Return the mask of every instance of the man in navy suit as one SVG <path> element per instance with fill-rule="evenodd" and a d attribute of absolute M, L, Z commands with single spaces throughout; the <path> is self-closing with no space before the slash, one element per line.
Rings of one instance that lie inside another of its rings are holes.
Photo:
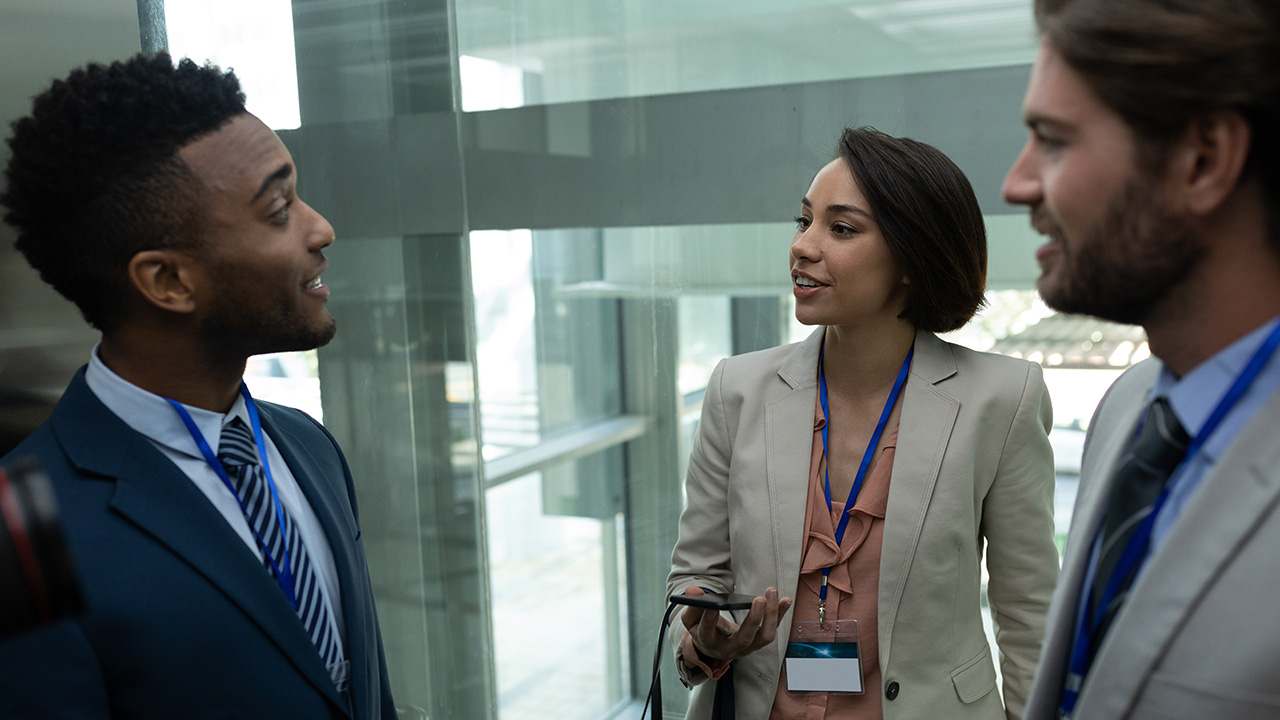
<path fill-rule="evenodd" d="M 77 70 L 35 100 L 32 115 L 14 124 L 3 205 L 26 259 L 103 334 L 87 365 L 76 374 L 51 418 L 0 463 L 34 456 L 54 483 L 71 549 L 85 585 L 85 614 L 0 642 L 0 718 L 322 718 L 395 719 L 350 471 L 340 450 L 325 428 L 298 410 L 254 401 L 240 381 L 249 355 L 316 348 L 333 337 L 336 323 L 326 307 L 323 249 L 335 240 L 331 225 L 297 196 L 294 160 L 274 133 L 247 110 L 235 75 L 160 54 Z"/>

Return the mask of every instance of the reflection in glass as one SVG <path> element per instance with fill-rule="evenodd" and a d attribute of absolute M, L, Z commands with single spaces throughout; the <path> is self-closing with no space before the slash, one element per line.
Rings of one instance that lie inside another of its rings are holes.
<path fill-rule="evenodd" d="M 796 0 L 784 4 L 771 0 L 690 3 L 581 0 L 457 0 L 459 53 L 522 73 L 525 90 L 522 104 L 558 103 L 1010 65 L 1032 62 L 1036 41 L 1030 4 L 1022 0 Z M 488 92 L 482 83 L 467 83 L 464 66 L 463 105 L 465 110 L 510 107 L 473 101 L 471 96 Z"/>
<path fill-rule="evenodd" d="M 301 125 L 293 27 L 292 4 L 289 0 L 183 0 L 164 3 L 169 51 L 175 57 L 189 57 L 199 63 L 210 61 L 222 67 L 235 70 L 247 97 L 247 109 L 273 129 L 295 129 Z"/>

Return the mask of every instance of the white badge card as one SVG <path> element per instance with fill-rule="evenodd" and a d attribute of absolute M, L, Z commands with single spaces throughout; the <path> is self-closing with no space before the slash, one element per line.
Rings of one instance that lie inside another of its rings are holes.
<path fill-rule="evenodd" d="M 787 691 L 792 693 L 819 692 L 858 694 L 864 693 L 858 625 L 854 619 L 821 624 L 817 621 L 797 622 L 787 647 L 784 664 Z"/>

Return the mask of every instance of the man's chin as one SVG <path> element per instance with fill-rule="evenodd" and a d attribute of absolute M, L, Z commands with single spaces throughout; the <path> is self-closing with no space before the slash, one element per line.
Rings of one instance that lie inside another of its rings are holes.
<path fill-rule="evenodd" d="M 1051 309 L 1059 313 L 1074 314 L 1090 314 L 1088 310 L 1084 309 L 1080 298 L 1073 294 L 1060 282 L 1056 282 L 1054 277 L 1044 274 L 1037 282 L 1037 291 L 1044 303 Z"/>
<path fill-rule="evenodd" d="M 268 339 L 264 338 L 251 353 L 255 355 L 290 352 L 297 352 L 313 350 L 328 344 L 334 337 L 336 333 L 336 323 L 331 319 L 329 323 L 297 332 L 290 335 L 276 337 Z"/>
<path fill-rule="evenodd" d="M 1067 301 L 1062 294 L 1061 284 L 1057 280 L 1049 269 L 1043 269 L 1036 283 L 1036 289 L 1042 300 L 1051 308 L 1060 312 L 1066 312 L 1059 306 Z"/>

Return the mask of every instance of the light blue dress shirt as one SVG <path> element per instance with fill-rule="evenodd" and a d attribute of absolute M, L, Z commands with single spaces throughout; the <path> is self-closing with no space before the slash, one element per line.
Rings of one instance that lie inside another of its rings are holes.
<path fill-rule="evenodd" d="M 98 399 L 127 425 L 142 435 L 189 478 L 261 562 L 263 555 L 236 496 L 209 465 L 179 416 L 165 398 L 138 387 L 120 377 L 104 364 L 95 345 L 85 375 L 86 384 Z M 293 475 L 268 434 L 264 433 L 267 457 L 281 502 L 298 528 L 300 536 L 317 571 L 321 592 L 326 595 L 333 609 L 339 637 L 345 646 L 345 626 L 341 610 L 341 595 L 331 548 L 315 514 Z M 217 453 L 223 424 L 238 416 L 246 425 L 250 424 L 243 397 L 239 395 L 232 409 L 225 415 L 183 404 L 212 450 Z"/>
<path fill-rule="evenodd" d="M 1280 355 L 1279 351 L 1264 366 L 1259 375 L 1190 462 L 1181 465 L 1170 479 L 1168 498 L 1156 517 L 1152 532 L 1150 554 L 1157 552 L 1205 478 L 1266 400 L 1280 387 Z M 1280 319 L 1273 319 L 1238 340 L 1178 379 L 1165 365 L 1148 398 L 1148 404 L 1158 397 L 1167 396 L 1178 419 L 1191 437 L 1196 437 L 1219 402 Z"/>
<path fill-rule="evenodd" d="M 1191 501 L 1205 478 L 1248 422 L 1280 385 L 1280 351 L 1264 365 L 1259 375 L 1203 445 L 1196 457 L 1176 468 L 1168 483 L 1169 495 L 1154 521 L 1150 545 L 1139 574 L 1144 571 L 1151 556 L 1161 548 L 1168 535 Z M 1181 378 L 1176 378 L 1167 366 L 1162 366 L 1159 377 L 1149 393 L 1140 417 L 1145 417 L 1146 410 L 1155 399 L 1166 395 L 1178 419 L 1190 437 L 1195 438 L 1219 402 L 1280 319 L 1275 318 L 1247 334 L 1205 361 Z M 1089 562 L 1081 588 L 1077 617 L 1077 627 L 1095 578 L 1101 537 L 1095 536 Z"/>

